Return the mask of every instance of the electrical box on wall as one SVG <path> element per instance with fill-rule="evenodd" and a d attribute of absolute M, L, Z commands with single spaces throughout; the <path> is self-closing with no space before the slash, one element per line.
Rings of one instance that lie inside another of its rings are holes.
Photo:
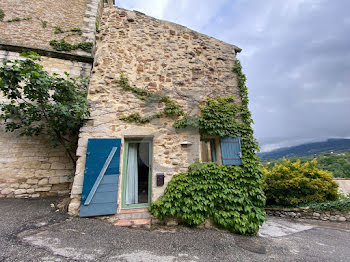
<path fill-rule="evenodd" d="M 157 186 L 163 186 L 164 184 L 164 173 L 158 173 L 157 172 L 156 177 Z"/>

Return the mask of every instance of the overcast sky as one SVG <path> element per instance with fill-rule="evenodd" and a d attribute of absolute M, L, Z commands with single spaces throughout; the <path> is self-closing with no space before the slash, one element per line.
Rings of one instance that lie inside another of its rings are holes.
<path fill-rule="evenodd" d="M 293 145 L 311 141 L 323 140 L 329 137 L 350 137 L 350 0 L 216 0 L 117 0 L 116 5 L 123 8 L 140 11 L 154 17 L 178 23 L 200 32 L 238 46 L 244 50 L 238 55 L 248 79 L 247 83 L 250 101 L 249 106 L 253 116 L 255 136 L 258 140 L 263 151 L 285 146 Z"/>

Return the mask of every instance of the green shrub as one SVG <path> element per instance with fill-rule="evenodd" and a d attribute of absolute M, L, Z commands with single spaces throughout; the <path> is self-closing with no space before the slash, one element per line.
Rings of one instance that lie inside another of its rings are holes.
<path fill-rule="evenodd" d="M 323 202 L 335 200 L 339 197 L 337 191 L 338 187 L 337 183 L 332 180 L 332 174 L 326 171 L 320 170 L 316 167 L 317 161 L 315 160 L 302 164 L 298 161 L 294 162 L 283 159 L 282 164 L 276 164 L 270 169 L 264 168 L 265 182 L 265 193 L 268 204 L 290 206 L 306 203 L 315 202 Z"/>
<path fill-rule="evenodd" d="M 205 222 L 207 218 L 212 217 L 217 224 L 231 231 L 247 235 L 252 235 L 256 233 L 260 225 L 265 221 L 264 206 L 264 198 L 262 189 L 256 182 L 260 180 L 251 179 L 251 171 L 243 166 L 237 166 L 219 165 L 213 162 L 205 163 L 197 163 L 190 165 L 188 172 L 175 175 L 169 183 L 163 195 L 159 201 L 151 204 L 150 212 L 161 220 L 168 216 L 174 216 L 180 219 L 190 226 L 195 226 Z"/>

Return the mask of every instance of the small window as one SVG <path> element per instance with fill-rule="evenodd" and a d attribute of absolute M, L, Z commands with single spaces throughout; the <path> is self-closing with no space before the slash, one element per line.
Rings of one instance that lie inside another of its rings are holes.
<path fill-rule="evenodd" d="M 201 158 L 202 162 L 216 162 L 217 160 L 215 145 L 215 139 L 201 139 Z"/>

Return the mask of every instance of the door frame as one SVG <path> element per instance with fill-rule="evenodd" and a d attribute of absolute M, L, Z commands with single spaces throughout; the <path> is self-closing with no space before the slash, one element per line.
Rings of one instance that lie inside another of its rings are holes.
<path fill-rule="evenodd" d="M 141 139 L 139 138 L 135 139 L 131 138 L 125 138 L 124 141 L 123 163 L 122 178 L 122 190 L 121 195 L 122 201 L 121 207 L 122 209 L 137 208 L 142 208 L 149 207 L 151 202 L 152 184 L 152 175 L 153 149 L 152 151 L 153 145 L 153 140 L 150 138 L 145 138 Z M 127 167 L 129 143 L 145 143 L 149 144 L 149 169 L 148 190 L 148 203 L 128 204 L 128 205 L 125 203 L 126 195 Z"/>

